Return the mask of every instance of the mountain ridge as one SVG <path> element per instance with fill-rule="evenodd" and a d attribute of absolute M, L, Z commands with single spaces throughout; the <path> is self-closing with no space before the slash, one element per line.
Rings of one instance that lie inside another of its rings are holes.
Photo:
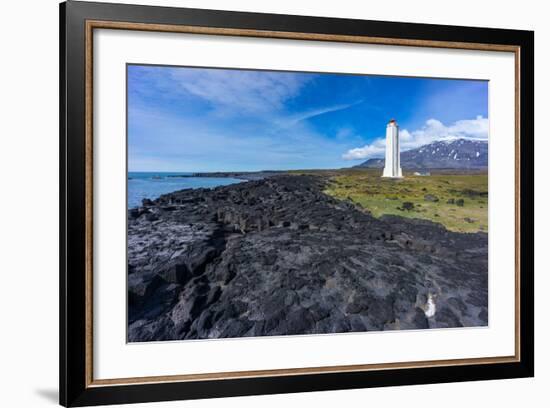
<path fill-rule="evenodd" d="M 405 151 L 401 153 L 401 167 L 408 170 L 415 169 L 484 169 L 488 167 L 488 141 L 460 138 L 452 140 L 441 140 L 409 150 Z M 353 168 L 383 168 L 385 163 L 385 158 L 371 158 L 358 165 Z"/>

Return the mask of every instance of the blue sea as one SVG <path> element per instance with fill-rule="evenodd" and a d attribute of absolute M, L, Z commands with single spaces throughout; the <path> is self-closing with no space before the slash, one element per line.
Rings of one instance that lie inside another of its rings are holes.
<path fill-rule="evenodd" d="M 174 176 L 191 175 L 192 173 L 145 172 L 144 172 L 128 172 L 128 208 L 133 208 L 140 205 L 144 198 L 155 199 L 164 194 L 183 189 L 192 188 L 210 188 L 242 182 L 243 180 L 231 178 L 203 177 L 172 177 Z"/>

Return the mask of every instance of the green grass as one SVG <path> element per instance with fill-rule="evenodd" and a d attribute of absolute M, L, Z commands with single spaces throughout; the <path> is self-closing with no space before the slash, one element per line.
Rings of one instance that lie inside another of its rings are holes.
<path fill-rule="evenodd" d="M 350 200 L 369 211 L 376 217 L 388 214 L 398 215 L 404 217 L 425 219 L 440 223 L 450 230 L 460 232 L 474 232 L 481 231 L 488 232 L 488 179 L 486 173 L 455 173 L 441 172 L 427 176 L 416 176 L 411 172 L 407 172 L 402 180 L 380 178 L 381 170 L 375 169 L 367 170 L 344 170 L 327 172 L 330 177 L 330 184 L 324 192 L 336 198 Z M 438 198 L 437 202 L 426 200 L 430 195 Z M 409 210 L 402 208 L 404 202 L 413 203 L 408 205 Z M 464 200 L 463 206 L 457 205 L 458 200 Z"/>

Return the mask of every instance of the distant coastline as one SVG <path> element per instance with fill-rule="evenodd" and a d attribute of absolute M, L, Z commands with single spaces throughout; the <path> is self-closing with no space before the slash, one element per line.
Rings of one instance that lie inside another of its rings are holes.
<path fill-rule="evenodd" d="M 187 174 L 173 175 L 169 175 L 166 177 L 177 178 L 187 178 L 191 177 L 208 178 L 232 178 L 250 181 L 251 180 L 258 180 L 286 173 L 286 171 L 268 170 L 264 170 L 260 171 L 234 172 L 196 172 Z"/>

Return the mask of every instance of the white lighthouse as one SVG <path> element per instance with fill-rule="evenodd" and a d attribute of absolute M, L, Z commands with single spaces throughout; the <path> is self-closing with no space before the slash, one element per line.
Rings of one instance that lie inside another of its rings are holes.
<path fill-rule="evenodd" d="M 385 165 L 382 177 L 395 178 L 403 178 L 402 171 L 400 164 L 399 130 L 399 128 L 395 120 L 391 119 L 387 125 L 386 132 L 386 142 L 385 161 Z"/>

